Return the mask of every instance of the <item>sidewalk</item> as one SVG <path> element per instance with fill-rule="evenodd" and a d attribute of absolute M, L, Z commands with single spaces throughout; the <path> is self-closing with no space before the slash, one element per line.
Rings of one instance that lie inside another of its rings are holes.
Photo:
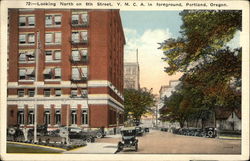
<path fill-rule="evenodd" d="M 92 153 L 99 154 L 114 154 L 116 152 L 117 148 L 117 144 L 105 143 L 88 143 L 87 146 L 83 147 L 82 147 L 68 151 L 64 152 L 64 154 L 94 154 Z"/>

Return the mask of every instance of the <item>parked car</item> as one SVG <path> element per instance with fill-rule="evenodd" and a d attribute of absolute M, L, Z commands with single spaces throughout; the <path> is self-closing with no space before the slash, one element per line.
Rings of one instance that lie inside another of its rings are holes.
<path fill-rule="evenodd" d="M 206 127 L 204 130 L 206 134 L 206 137 L 213 138 L 214 138 L 218 135 L 217 134 L 216 128 L 212 127 Z"/>
<path fill-rule="evenodd" d="M 138 139 L 136 139 L 137 133 L 137 132 L 136 128 L 131 127 L 129 128 L 125 128 L 121 131 L 122 137 L 122 141 L 118 142 L 118 147 L 117 152 L 121 151 L 125 148 L 131 148 L 129 149 L 133 148 L 136 152 L 138 149 Z"/>
<path fill-rule="evenodd" d="M 83 129 L 84 133 L 85 132 L 91 133 L 90 134 L 95 136 L 97 138 L 102 138 L 106 136 L 106 131 L 105 133 L 104 129 L 100 128 L 100 129 L 93 130 L 89 129 Z"/>
<path fill-rule="evenodd" d="M 141 128 L 143 127 L 137 126 L 135 128 L 137 137 L 138 136 L 142 136 L 144 132 L 145 131 Z"/>
<path fill-rule="evenodd" d="M 149 132 L 149 128 L 147 127 L 145 127 L 144 130 L 145 134 L 147 132 Z"/>

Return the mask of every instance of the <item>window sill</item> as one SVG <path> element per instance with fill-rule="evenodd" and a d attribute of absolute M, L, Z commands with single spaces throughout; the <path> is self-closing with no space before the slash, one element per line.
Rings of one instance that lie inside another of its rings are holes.
<path fill-rule="evenodd" d="M 49 28 L 54 28 L 61 27 L 61 25 L 47 25 L 44 27 Z"/>
<path fill-rule="evenodd" d="M 46 43 L 44 44 L 49 46 L 50 45 L 61 45 L 61 43 Z"/>
<path fill-rule="evenodd" d="M 61 79 L 44 79 L 44 81 L 49 82 L 58 82 L 59 81 L 60 83 Z"/>
<path fill-rule="evenodd" d="M 49 60 L 45 61 L 45 63 L 60 63 L 62 61 L 60 60 Z"/>
<path fill-rule="evenodd" d="M 36 44 L 34 43 L 29 43 L 31 44 L 24 43 L 26 44 L 19 44 L 19 46 L 34 46 Z"/>
<path fill-rule="evenodd" d="M 19 61 L 19 64 L 31 64 L 35 63 L 35 61 Z"/>
<path fill-rule="evenodd" d="M 34 82 L 34 80 L 18 80 L 18 82 Z"/>
<path fill-rule="evenodd" d="M 19 26 L 19 28 L 35 28 L 35 26 Z"/>

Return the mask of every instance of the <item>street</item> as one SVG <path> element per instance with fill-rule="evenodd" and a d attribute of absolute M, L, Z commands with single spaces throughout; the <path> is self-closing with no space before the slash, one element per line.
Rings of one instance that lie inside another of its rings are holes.
<path fill-rule="evenodd" d="M 136 153 L 147 154 L 145 153 L 158 154 L 241 154 L 241 140 L 228 140 L 209 138 L 205 138 L 188 136 L 176 135 L 171 133 L 153 130 L 149 131 L 151 132 L 145 134 L 141 137 L 137 137 L 139 141 L 139 146 L 137 152 L 131 150 L 127 150 L 117 153 L 119 154 Z M 110 143 L 117 144 L 121 138 L 110 138 L 106 138 L 98 139 L 97 142 L 100 143 Z"/>

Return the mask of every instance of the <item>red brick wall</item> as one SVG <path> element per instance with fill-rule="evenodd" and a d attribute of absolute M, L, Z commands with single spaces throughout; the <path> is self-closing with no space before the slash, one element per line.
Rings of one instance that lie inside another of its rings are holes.
<path fill-rule="evenodd" d="M 90 122 L 90 126 L 94 128 L 103 127 L 108 127 L 108 106 L 106 105 L 89 105 L 89 112 Z"/>
<path fill-rule="evenodd" d="M 44 123 L 44 105 L 37 105 L 37 125 L 43 125 Z"/>
<path fill-rule="evenodd" d="M 12 126 L 17 124 L 17 113 L 18 109 L 17 105 L 8 105 L 7 112 L 7 117 L 8 115 L 7 120 L 7 126 Z"/>

